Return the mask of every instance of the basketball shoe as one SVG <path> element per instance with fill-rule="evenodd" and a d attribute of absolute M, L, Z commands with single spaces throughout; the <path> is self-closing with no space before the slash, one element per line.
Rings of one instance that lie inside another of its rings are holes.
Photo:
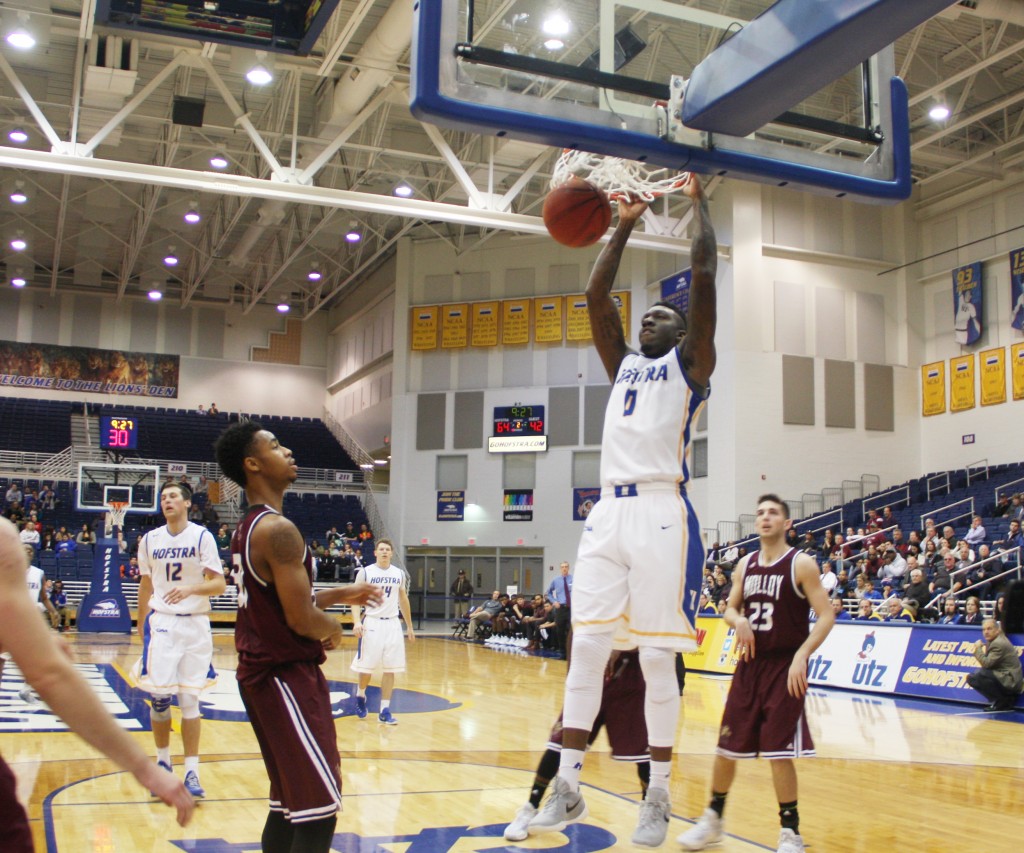
<path fill-rule="evenodd" d="M 356 716 L 360 719 L 366 718 L 367 714 L 367 701 L 365 696 L 360 696 L 356 695 Z"/>
<path fill-rule="evenodd" d="M 514 819 L 505 829 L 503 834 L 505 839 L 511 841 L 521 841 L 526 840 L 529 836 L 530 821 L 536 816 L 538 811 L 531 803 L 527 802 L 519 808 Z"/>
<path fill-rule="evenodd" d="M 575 823 L 587 817 L 588 810 L 581 794 L 572 791 L 568 783 L 557 775 L 552 782 L 548 797 L 539 812 L 529 823 L 531 834 L 562 831 L 567 825 Z"/>
<path fill-rule="evenodd" d="M 779 845 L 778 843 L 777 853 L 804 853 L 805 847 L 802 837 L 791 829 L 786 828 L 782 828 L 780 832 Z"/>
<path fill-rule="evenodd" d="M 398 724 L 398 722 L 391 713 L 390 708 L 385 708 L 379 712 L 378 719 L 381 724 L 393 726 Z"/>
<path fill-rule="evenodd" d="M 205 798 L 205 792 L 200 783 L 196 771 L 190 771 L 185 775 L 184 782 L 187 791 L 195 798 Z"/>
<path fill-rule="evenodd" d="M 724 833 L 724 826 L 722 818 L 712 808 L 706 808 L 696 824 L 677 838 L 678 843 L 686 850 L 695 851 L 702 850 L 711 844 L 720 842 Z"/>
<path fill-rule="evenodd" d="M 671 807 L 667 791 L 660 789 L 650 788 L 647 793 L 646 799 L 640 803 L 638 823 L 631 842 L 635 845 L 650 847 L 658 847 L 664 842 L 667 832 Z"/>

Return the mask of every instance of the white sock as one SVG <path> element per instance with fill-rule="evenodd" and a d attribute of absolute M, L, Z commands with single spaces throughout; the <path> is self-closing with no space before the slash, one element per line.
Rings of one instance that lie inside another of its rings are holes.
<path fill-rule="evenodd" d="M 184 759 L 184 767 L 185 773 L 194 772 L 198 773 L 199 761 L 199 756 L 186 756 Z"/>
<path fill-rule="evenodd" d="M 388 709 L 390 705 L 390 700 L 382 700 L 380 706 L 380 711 L 382 712 Z"/>
<path fill-rule="evenodd" d="M 357 688 L 357 697 L 361 698 L 365 698 L 365 689 L 361 688 Z"/>
<path fill-rule="evenodd" d="M 650 762 L 650 776 L 649 789 L 660 789 L 668 792 L 672 761 L 656 761 L 652 759 Z"/>
<path fill-rule="evenodd" d="M 585 753 L 583 750 L 569 749 L 563 747 L 561 751 L 558 775 L 564 779 L 569 785 L 572 790 L 578 792 L 580 783 L 579 781 Z"/>
<path fill-rule="evenodd" d="M 170 747 L 164 748 L 157 748 L 157 760 L 171 766 L 171 756 Z"/>

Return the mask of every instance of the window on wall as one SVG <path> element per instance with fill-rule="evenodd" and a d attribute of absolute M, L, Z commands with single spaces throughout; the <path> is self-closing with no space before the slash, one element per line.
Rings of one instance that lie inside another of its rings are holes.
<path fill-rule="evenodd" d="M 691 474 L 693 478 L 702 478 L 708 476 L 708 450 L 706 438 L 699 438 L 692 441 L 691 466 Z"/>
<path fill-rule="evenodd" d="M 537 454 L 531 453 L 503 454 L 503 489 L 535 489 L 536 465 Z"/>
<path fill-rule="evenodd" d="M 436 491 L 466 490 L 468 479 L 468 455 L 439 455 L 436 459 Z"/>
<path fill-rule="evenodd" d="M 600 482 L 600 453 L 595 451 L 579 451 L 573 453 L 573 461 L 572 484 L 574 488 L 588 488 L 597 486 Z"/>

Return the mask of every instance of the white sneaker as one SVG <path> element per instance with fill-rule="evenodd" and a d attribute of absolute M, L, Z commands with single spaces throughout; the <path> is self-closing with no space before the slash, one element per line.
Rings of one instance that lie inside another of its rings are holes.
<path fill-rule="evenodd" d="M 511 841 L 523 841 L 529 837 L 529 826 L 531 821 L 537 814 L 538 810 L 531 804 L 527 802 L 519 808 L 514 819 L 505 829 L 503 834 L 505 839 Z"/>
<path fill-rule="evenodd" d="M 802 837 L 789 828 L 781 828 L 777 853 L 804 853 L 805 849 L 804 843 Z"/>
<path fill-rule="evenodd" d="M 664 842 L 667 832 L 671 811 L 671 807 L 667 791 L 660 789 L 648 789 L 647 796 L 639 805 L 639 817 L 637 826 L 632 838 L 632 844 L 649 847 L 658 847 Z"/>
<path fill-rule="evenodd" d="M 707 808 L 698 820 L 692 827 L 677 838 L 678 843 L 686 850 L 695 851 L 702 850 L 711 844 L 720 842 L 724 833 L 724 826 L 722 818 L 712 808 Z"/>
<path fill-rule="evenodd" d="M 568 825 L 579 821 L 588 816 L 588 811 L 581 794 L 572 791 L 569 785 L 563 778 L 556 776 L 552 782 L 548 796 L 539 812 L 530 822 L 530 834 L 561 831 Z"/>

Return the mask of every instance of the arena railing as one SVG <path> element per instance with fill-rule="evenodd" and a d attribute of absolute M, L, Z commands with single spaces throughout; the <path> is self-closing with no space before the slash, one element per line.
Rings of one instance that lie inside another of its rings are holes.
<path fill-rule="evenodd" d="M 861 517 L 866 520 L 870 502 L 872 507 L 897 505 L 905 503 L 908 507 L 911 503 L 910 490 L 908 485 L 904 485 L 887 490 L 887 491 L 875 494 L 861 501 Z M 893 500 L 888 497 L 892 495 L 901 495 L 898 499 Z"/>
<path fill-rule="evenodd" d="M 931 476 L 926 479 L 926 495 L 929 502 L 932 498 L 933 492 L 937 494 L 940 490 L 944 489 L 946 494 L 950 494 L 952 490 L 951 479 L 948 471 L 937 474 Z"/>
<path fill-rule="evenodd" d="M 1010 487 L 1024 484 L 1024 477 L 1005 483 L 993 490 L 993 502 L 997 503 L 1001 494 L 1011 494 L 1014 492 Z"/>
<path fill-rule="evenodd" d="M 925 530 L 925 522 L 929 517 L 934 521 L 937 528 L 941 525 L 966 517 L 972 517 L 976 514 L 974 507 L 975 503 L 973 497 L 968 497 L 935 509 L 928 513 L 925 513 L 920 516 L 920 529 Z M 940 521 L 938 518 L 939 514 L 943 512 L 965 504 L 969 506 L 968 510 L 958 514 L 945 517 Z"/>
<path fill-rule="evenodd" d="M 1003 558 L 1009 554 L 1015 554 L 1017 558 L 1017 565 L 1007 570 L 968 587 L 963 587 L 955 592 L 949 591 L 935 595 L 925 607 L 932 607 L 942 599 L 950 597 L 956 598 L 962 595 L 970 596 L 978 589 L 991 583 L 1014 575 L 1020 581 L 1024 568 L 1021 564 L 1021 549 L 1019 545 L 1013 548 L 994 554 L 984 560 L 979 561 L 950 573 L 951 580 L 970 571 L 976 570 L 979 566 L 996 561 L 1004 563 Z"/>
<path fill-rule="evenodd" d="M 984 479 L 989 479 L 990 474 L 988 458 L 984 458 L 970 463 L 965 467 L 966 479 L 966 485 L 970 486 L 972 480 L 972 472 L 977 472 L 973 474 L 975 478 L 980 477 L 984 472 Z"/>

